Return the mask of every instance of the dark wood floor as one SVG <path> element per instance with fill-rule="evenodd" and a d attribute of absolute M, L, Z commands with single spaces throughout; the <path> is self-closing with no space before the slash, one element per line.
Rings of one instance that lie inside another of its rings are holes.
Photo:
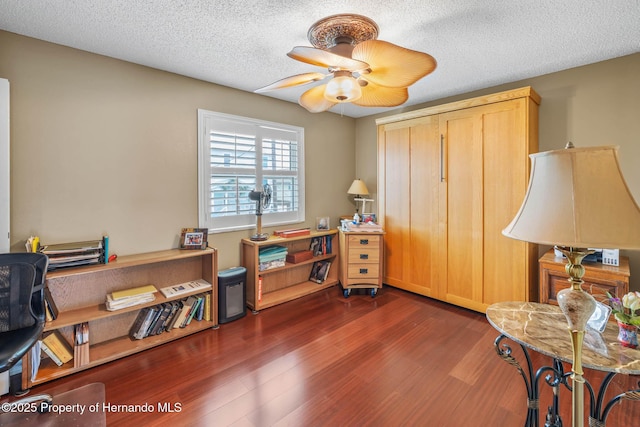
<path fill-rule="evenodd" d="M 124 359 L 34 388 L 32 392 L 60 393 L 93 382 L 103 382 L 106 388 L 106 400 L 112 405 L 150 404 L 156 409 L 153 413 L 107 413 L 108 426 L 169 425 L 190 426 L 523 426 L 527 404 L 523 381 L 515 369 L 496 356 L 493 344 L 498 333 L 488 323 L 483 315 L 388 287 L 383 288 L 375 299 L 362 293 L 343 298 L 340 289 L 336 287 L 262 312 L 221 326 L 218 330 L 205 331 Z M 640 402 L 625 401 L 614 408 L 607 426 L 640 426 Z M 609 389 L 612 396 L 637 385 L 638 378 L 616 377 Z M 570 392 L 562 390 L 561 414 L 567 427 L 570 423 Z M 540 407 L 544 415 L 551 393 L 545 385 Z M 160 413 L 157 405 L 168 403 L 181 412 Z M 549 359 L 536 355 L 533 362 L 549 364 Z M 594 378 L 594 372 L 587 370 L 586 378 Z"/>

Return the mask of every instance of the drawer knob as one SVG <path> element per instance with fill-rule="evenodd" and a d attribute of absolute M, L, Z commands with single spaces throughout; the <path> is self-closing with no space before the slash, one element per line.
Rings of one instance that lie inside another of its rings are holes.
<path fill-rule="evenodd" d="M 360 268 L 360 274 L 366 274 L 368 273 L 368 269 L 366 268 Z"/>
<path fill-rule="evenodd" d="M 368 245 L 369 241 L 368 239 L 360 239 L 360 244 L 363 245 Z"/>
<path fill-rule="evenodd" d="M 367 260 L 368 258 L 368 254 L 361 254 L 359 255 L 360 259 L 362 259 Z"/>

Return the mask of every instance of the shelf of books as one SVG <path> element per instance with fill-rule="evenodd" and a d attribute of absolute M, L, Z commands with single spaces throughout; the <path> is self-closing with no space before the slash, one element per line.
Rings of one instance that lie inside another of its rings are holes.
<path fill-rule="evenodd" d="M 289 237 L 272 236 L 264 241 L 242 240 L 242 264 L 247 270 L 247 305 L 255 311 L 279 304 L 334 286 L 338 283 L 338 247 L 337 230 L 328 230 L 324 231 L 311 231 L 305 235 Z"/>
<path fill-rule="evenodd" d="M 211 248 L 203 250 L 174 250 L 120 257 L 116 262 L 57 271 L 47 275 L 46 286 L 46 298 L 48 318 L 40 345 L 41 351 L 36 348 L 26 358 L 28 375 L 23 374 L 23 389 L 127 356 L 218 325 L 217 300 L 217 251 Z"/>

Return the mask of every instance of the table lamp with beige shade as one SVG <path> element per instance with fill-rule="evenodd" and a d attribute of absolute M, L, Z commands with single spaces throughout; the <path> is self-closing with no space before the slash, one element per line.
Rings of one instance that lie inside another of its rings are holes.
<path fill-rule="evenodd" d="M 576 148 L 569 142 L 564 149 L 532 154 L 529 186 L 522 205 L 512 222 L 501 233 L 507 237 L 529 242 L 554 246 L 568 258 L 566 269 L 571 286 L 558 292 L 557 301 L 567 319 L 572 342 L 573 357 L 572 364 L 572 427 L 584 426 L 584 382 L 582 366 L 582 345 L 587 322 L 595 310 L 596 302 L 590 294 L 582 290 L 584 268 L 581 263 L 583 258 L 594 251 L 588 248 L 617 249 L 640 249 L 640 210 L 627 185 L 621 172 L 618 159 L 618 148 L 613 146 Z"/>

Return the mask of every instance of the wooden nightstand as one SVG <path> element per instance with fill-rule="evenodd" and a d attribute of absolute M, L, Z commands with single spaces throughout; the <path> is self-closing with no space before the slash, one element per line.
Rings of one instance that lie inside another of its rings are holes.
<path fill-rule="evenodd" d="M 344 296 L 349 297 L 352 288 L 371 288 L 371 296 L 374 297 L 378 289 L 382 287 L 383 261 L 383 241 L 384 233 L 380 232 L 347 232 L 339 230 L 340 248 L 340 264 L 339 279 L 343 289 Z"/>
<path fill-rule="evenodd" d="M 607 291 L 613 296 L 620 297 L 629 291 L 629 281 L 630 273 L 628 257 L 620 256 L 620 266 L 604 265 L 600 263 L 584 262 L 585 272 L 582 288 L 593 295 L 596 300 L 603 302 L 607 299 Z M 559 290 L 569 287 L 568 276 L 565 271 L 566 259 L 560 257 L 556 257 L 552 248 L 539 259 L 540 276 L 539 293 L 541 303 L 549 303 L 557 305 L 556 295 Z"/>

